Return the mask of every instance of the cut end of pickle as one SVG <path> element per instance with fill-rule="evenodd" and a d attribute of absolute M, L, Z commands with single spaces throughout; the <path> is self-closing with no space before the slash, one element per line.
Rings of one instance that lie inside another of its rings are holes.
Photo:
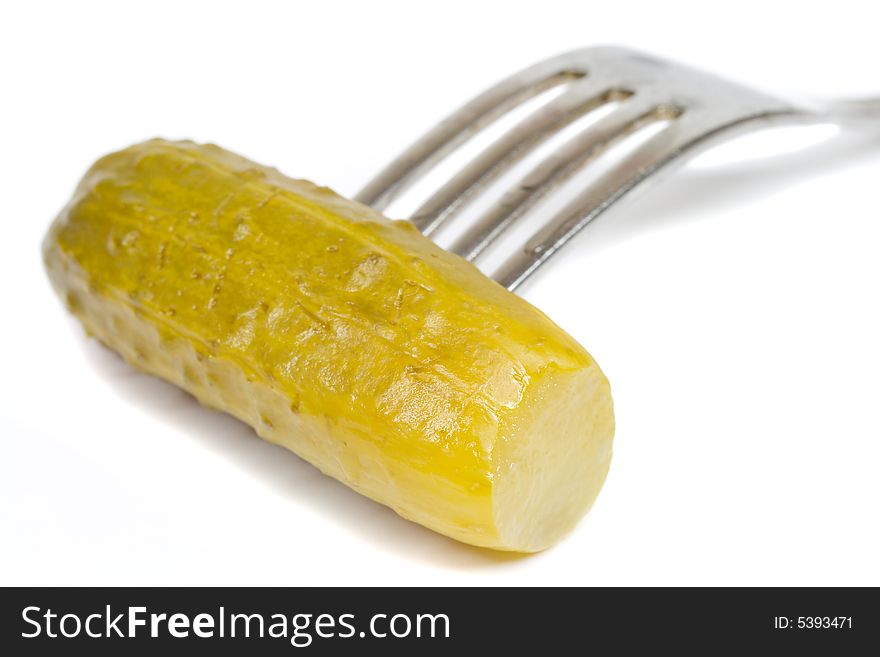
<path fill-rule="evenodd" d="M 553 545 L 572 529 L 593 504 L 606 477 L 611 461 L 614 420 L 609 384 L 597 366 L 571 372 L 546 374 L 535 385 L 528 403 L 516 411 L 494 455 L 495 464 L 493 506 L 500 549 L 527 553 L 541 551 Z"/>

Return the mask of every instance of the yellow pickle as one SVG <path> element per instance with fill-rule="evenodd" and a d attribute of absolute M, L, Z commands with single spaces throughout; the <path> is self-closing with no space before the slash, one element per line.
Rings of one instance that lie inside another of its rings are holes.
<path fill-rule="evenodd" d="M 44 239 L 44 259 L 53 286 L 86 330 L 137 368 L 180 386 L 206 405 L 237 416 L 268 441 L 283 445 L 327 474 L 411 520 L 463 542 L 503 550 L 531 552 L 548 548 L 571 529 L 597 497 L 610 463 L 614 421 L 609 384 L 596 363 L 578 343 L 533 306 L 495 283 L 462 259 L 439 248 L 407 222 L 389 220 L 369 208 L 307 182 L 292 179 L 212 145 L 152 140 L 103 157 L 90 169 Z"/>

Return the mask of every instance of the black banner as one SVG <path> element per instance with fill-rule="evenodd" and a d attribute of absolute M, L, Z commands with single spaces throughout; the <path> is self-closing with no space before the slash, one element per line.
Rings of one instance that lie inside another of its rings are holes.
<path fill-rule="evenodd" d="M 161 655 L 192 654 L 194 649 L 233 654 L 344 654 L 377 650 L 385 654 L 445 654 L 462 649 L 510 650 L 515 654 L 588 653 L 601 646 L 643 652 L 646 645 L 677 652 L 713 654 L 719 650 L 798 650 L 800 654 L 853 654 L 853 650 L 876 646 L 880 635 L 880 606 L 874 589 L 373 589 L 229 589 L 73 588 L 69 589 L 4 589 L 2 595 L 2 646 L 6 655 L 53 654 L 77 648 L 91 655 L 114 655 L 161 651 Z"/>

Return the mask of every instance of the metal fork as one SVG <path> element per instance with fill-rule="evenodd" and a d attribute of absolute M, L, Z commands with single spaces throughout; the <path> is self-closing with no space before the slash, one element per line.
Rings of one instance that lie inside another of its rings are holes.
<path fill-rule="evenodd" d="M 565 85 L 563 91 L 501 136 L 435 192 L 408 218 L 427 236 L 456 215 L 474 197 L 560 130 L 604 104 L 617 100 L 620 106 L 582 131 L 535 166 L 471 225 L 448 249 L 472 262 L 521 216 L 615 143 L 651 124 L 666 121 L 666 125 L 613 166 L 556 213 L 501 265 L 492 278 L 513 291 L 587 224 L 626 197 L 711 146 L 744 132 L 784 123 L 867 123 L 880 127 L 880 99 L 841 101 L 811 105 L 790 103 L 706 73 L 644 53 L 617 47 L 594 47 L 567 53 L 531 66 L 498 83 L 456 111 L 404 151 L 357 195 L 356 199 L 381 211 L 434 168 L 435 164 L 483 128 L 526 101 L 556 86 Z"/>

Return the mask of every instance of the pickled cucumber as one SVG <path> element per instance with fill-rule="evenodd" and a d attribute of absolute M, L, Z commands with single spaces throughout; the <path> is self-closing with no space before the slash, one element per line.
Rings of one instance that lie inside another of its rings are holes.
<path fill-rule="evenodd" d="M 596 498 L 609 466 L 614 422 L 609 384 L 590 354 L 537 309 L 496 284 L 464 260 L 437 247 L 407 222 L 391 221 L 371 209 L 307 182 L 292 179 L 212 145 L 152 140 L 103 157 L 88 172 L 44 239 L 44 259 L 53 287 L 89 333 L 138 368 L 181 386 L 204 404 L 239 417 L 265 439 L 288 448 L 326 473 L 405 517 L 460 541 L 496 549 L 529 552 L 547 548 L 571 529 Z"/>

